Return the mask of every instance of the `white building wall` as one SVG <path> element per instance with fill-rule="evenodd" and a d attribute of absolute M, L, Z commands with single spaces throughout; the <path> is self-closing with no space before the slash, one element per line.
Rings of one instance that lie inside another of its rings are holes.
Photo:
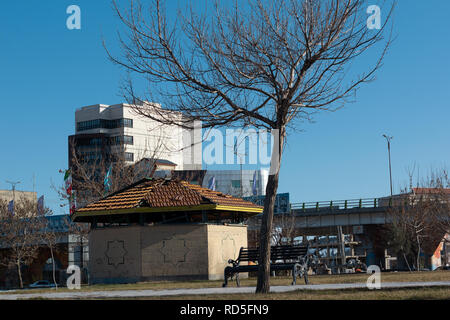
<path fill-rule="evenodd" d="M 154 158 L 165 159 L 177 164 L 176 170 L 193 169 L 201 169 L 201 162 L 195 166 L 191 165 L 192 162 L 186 148 L 191 142 L 186 140 L 187 136 L 192 136 L 191 130 L 187 130 L 175 125 L 170 126 L 162 124 L 156 121 L 136 113 L 131 106 L 124 104 L 119 104 L 110 106 L 100 104 L 96 105 L 88 106 L 76 110 L 75 119 L 76 134 L 82 134 L 103 133 L 111 137 L 116 136 L 133 136 L 133 145 L 125 144 L 125 152 L 133 153 L 135 163 L 143 158 Z M 77 123 L 79 122 L 100 119 L 113 120 L 123 118 L 133 120 L 133 128 L 125 127 L 112 129 L 98 128 L 80 131 L 77 130 Z"/>

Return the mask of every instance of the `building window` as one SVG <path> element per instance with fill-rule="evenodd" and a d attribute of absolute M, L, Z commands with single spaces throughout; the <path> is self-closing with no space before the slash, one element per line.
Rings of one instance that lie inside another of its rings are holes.
<path fill-rule="evenodd" d="M 101 160 L 102 158 L 102 154 L 98 152 L 93 151 L 83 152 L 83 151 L 80 153 L 81 159 L 79 160 L 84 161 L 91 162 L 97 160 Z"/>
<path fill-rule="evenodd" d="M 232 180 L 231 183 L 233 188 L 240 188 L 241 186 L 241 181 L 239 180 Z"/>
<path fill-rule="evenodd" d="M 134 141 L 133 140 L 133 136 L 129 136 L 125 135 L 124 137 L 123 135 L 123 143 L 126 144 L 133 145 Z"/>
<path fill-rule="evenodd" d="M 122 118 L 120 119 L 109 120 L 105 119 L 98 119 L 86 121 L 78 122 L 77 125 L 77 131 L 82 131 L 101 128 L 108 129 L 122 128 L 124 127 L 133 128 L 133 120 L 131 119 Z"/>
<path fill-rule="evenodd" d="M 125 161 L 129 161 L 133 162 L 134 160 L 134 154 L 129 152 L 125 152 Z"/>
<path fill-rule="evenodd" d="M 127 119 L 125 118 L 120 120 L 122 121 L 121 126 L 122 127 L 134 128 L 133 127 L 133 120 L 131 119 Z"/>
<path fill-rule="evenodd" d="M 90 138 L 89 145 L 94 146 L 101 146 L 102 144 L 102 139 L 100 138 L 92 138 L 91 140 Z"/>
<path fill-rule="evenodd" d="M 77 131 L 83 131 L 98 128 L 100 127 L 100 119 L 95 119 L 97 120 L 92 120 L 80 122 L 77 123 Z"/>
<path fill-rule="evenodd" d="M 128 136 L 124 135 L 126 136 L 116 136 L 109 138 L 110 140 L 110 144 L 113 145 L 119 145 L 124 144 L 133 145 L 134 142 L 133 137 L 134 136 Z"/>

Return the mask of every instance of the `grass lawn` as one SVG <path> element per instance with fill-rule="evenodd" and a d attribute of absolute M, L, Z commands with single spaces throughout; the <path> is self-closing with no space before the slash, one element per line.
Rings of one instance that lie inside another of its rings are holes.
<path fill-rule="evenodd" d="M 129 284 L 91 285 L 92 286 L 83 285 L 81 291 L 99 291 L 122 290 L 143 290 L 147 289 L 154 290 L 177 289 L 188 288 L 202 288 L 221 287 L 224 281 L 190 281 L 182 282 L 157 281 L 153 282 L 146 282 Z M 381 282 L 387 282 L 446 281 L 450 281 L 450 271 L 407 272 L 390 272 L 381 274 Z M 356 283 L 365 283 L 369 275 L 363 274 L 343 274 L 341 275 L 317 275 L 309 276 L 310 284 Z M 287 297 L 300 295 L 294 299 L 303 299 L 300 297 L 306 294 L 309 296 L 327 296 L 327 292 L 309 292 L 301 291 L 301 292 L 273 294 L 282 296 L 286 295 L 286 298 L 282 297 L 279 299 L 290 299 Z M 272 286 L 283 285 L 291 285 L 292 277 L 278 276 L 276 277 L 271 277 L 270 283 Z M 31 293 L 54 292 L 56 289 L 35 289 L 31 290 L 19 290 L 13 293 Z M 249 278 L 247 279 L 241 279 L 241 286 L 256 286 L 256 278 Z M 57 288 L 58 292 L 69 291 L 67 288 Z M 236 287 L 235 282 L 229 282 L 229 287 Z M 304 284 L 303 279 L 298 279 L 297 284 Z M 417 292 L 425 289 L 416 290 L 409 289 L 405 291 Z M 352 290 L 345 290 L 345 294 L 352 294 Z M 330 291 L 330 297 L 335 295 L 336 291 Z M 442 292 L 447 292 L 447 298 L 449 288 L 444 288 Z M 429 288 L 438 292 L 439 288 Z M 370 294 L 380 295 L 380 293 L 372 293 Z M 385 293 L 390 290 L 381 290 Z M 391 290 L 393 291 L 404 291 L 402 290 Z M 358 294 L 354 293 L 356 298 Z"/>
<path fill-rule="evenodd" d="M 137 300 L 227 300 L 450 300 L 450 287 L 430 287 L 428 288 L 389 289 L 376 290 L 360 289 L 332 290 L 315 291 L 313 290 L 299 290 L 291 292 L 281 293 L 272 293 L 265 295 L 234 294 L 220 295 L 192 295 L 161 297 L 138 297 Z"/>

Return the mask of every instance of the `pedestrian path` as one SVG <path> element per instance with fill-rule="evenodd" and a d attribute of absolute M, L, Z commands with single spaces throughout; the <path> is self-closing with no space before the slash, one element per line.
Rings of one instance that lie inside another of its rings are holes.
<path fill-rule="evenodd" d="M 116 298 L 161 297 L 166 296 L 168 297 L 180 295 L 218 295 L 242 293 L 255 293 L 255 287 L 230 287 L 224 288 L 221 287 L 217 288 L 181 289 L 159 290 L 121 290 L 99 291 L 78 291 L 76 290 L 70 291 L 35 293 L 24 293 L 20 294 L 14 293 L 8 293 L 0 294 L 0 300 L 31 299 L 37 298 L 52 299 L 83 299 L 98 298 L 102 299 Z M 366 283 L 347 283 L 343 284 L 330 284 L 308 285 L 280 286 L 271 286 L 271 292 L 288 292 L 298 290 L 333 290 L 356 289 L 367 289 Z M 450 281 L 440 281 L 436 282 L 386 282 L 381 284 L 381 289 L 421 287 L 445 286 L 450 288 Z"/>

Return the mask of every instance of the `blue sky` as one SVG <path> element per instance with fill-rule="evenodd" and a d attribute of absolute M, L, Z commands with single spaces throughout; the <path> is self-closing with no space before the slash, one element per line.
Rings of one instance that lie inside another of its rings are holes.
<path fill-rule="evenodd" d="M 448 166 L 450 158 L 450 53 L 448 14 L 450 7 L 450 1 L 410 1 L 400 0 L 395 11 L 395 33 L 397 37 L 388 54 L 375 82 L 365 85 L 358 91 L 355 102 L 334 113 L 322 113 L 314 118 L 315 123 L 305 123 L 300 127 L 303 131 L 289 136 L 281 170 L 279 192 L 290 192 L 292 202 L 383 196 L 389 194 L 389 182 L 386 141 L 381 134 L 386 133 L 392 136 L 392 163 L 394 192 L 408 182 L 406 168 L 416 163 L 422 176 L 432 167 Z M 67 137 L 74 133 L 74 113 L 77 108 L 97 103 L 112 104 L 122 102 L 118 88 L 124 72 L 108 61 L 101 43 L 102 36 L 113 48 L 119 23 L 112 10 L 110 0 L 80 1 L 53 0 L 49 1 L 10 1 L 3 3 L 0 9 L 0 106 L 1 110 L 0 143 L 0 189 L 10 189 L 5 180 L 21 181 L 19 190 L 32 190 L 35 175 L 35 191 L 46 196 L 46 204 L 58 214 L 64 213 L 56 194 L 51 188 L 51 183 L 60 184 L 63 180 L 57 170 L 67 168 Z M 82 30 L 67 30 L 66 25 L 66 9 L 71 3 L 81 7 Z"/>

